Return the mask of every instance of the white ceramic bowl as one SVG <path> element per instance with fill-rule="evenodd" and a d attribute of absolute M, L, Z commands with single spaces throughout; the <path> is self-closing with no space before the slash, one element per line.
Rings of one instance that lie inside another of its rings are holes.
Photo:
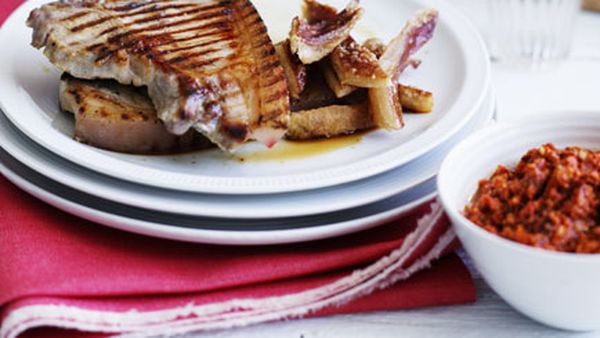
<path fill-rule="evenodd" d="M 576 146 L 600 149 L 600 112 L 563 112 L 533 116 L 513 124 L 497 124 L 474 134 L 453 149 L 442 164 L 438 178 L 438 186 L 440 197 L 466 250 L 484 278 L 499 295 L 516 309 L 528 316 L 547 325 L 568 330 L 583 331 L 600 329 L 600 255 L 583 255 L 552 252 L 523 245 L 507 240 L 483 230 L 464 217 L 462 212 L 477 188 L 479 180 L 490 177 L 498 164 L 514 166 L 527 151 L 546 143 L 554 143 L 557 147 Z"/>

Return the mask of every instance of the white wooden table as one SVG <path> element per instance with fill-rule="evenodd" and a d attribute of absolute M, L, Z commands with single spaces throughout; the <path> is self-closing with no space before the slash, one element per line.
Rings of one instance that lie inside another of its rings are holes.
<path fill-rule="evenodd" d="M 600 333 L 571 333 L 552 329 L 533 322 L 513 310 L 496 295 L 473 270 L 478 292 L 478 301 L 471 305 L 431 308 L 416 310 L 349 315 L 266 324 L 229 331 L 190 335 L 186 338 L 216 337 L 221 338 L 299 338 L 336 337 L 352 338 L 375 337 L 484 337 L 488 338 L 503 337 L 600 337 Z M 593 110 L 600 112 L 600 14 L 580 13 L 574 43 L 572 57 L 555 69 L 538 72 L 527 72 L 512 70 L 497 64 L 493 65 L 493 81 L 499 105 L 499 121 L 512 121 L 524 115 L 548 111 Z M 485 0 L 448 0 L 454 2 L 480 26 L 485 24 Z"/>
<path fill-rule="evenodd" d="M 515 338 L 522 337 L 532 338 L 536 337 L 551 338 L 564 337 L 583 338 L 600 337 L 599 332 L 581 333 L 573 333 L 553 329 L 534 322 L 516 312 L 499 298 L 475 272 L 475 279 L 477 287 L 478 299 L 475 304 L 468 305 L 437 307 L 406 311 L 379 312 L 366 314 L 350 315 L 272 323 L 232 330 L 191 335 L 185 338 L 330 338 L 364 338 L 368 337 L 387 338 L 412 337 L 425 338 L 433 337 L 456 338 L 495 338 L 508 337 Z"/>

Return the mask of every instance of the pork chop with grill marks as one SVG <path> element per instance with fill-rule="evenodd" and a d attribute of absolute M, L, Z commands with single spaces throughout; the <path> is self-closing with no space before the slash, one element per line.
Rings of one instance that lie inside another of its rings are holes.
<path fill-rule="evenodd" d="M 148 87 L 148 92 L 160 118 L 171 133 L 180 135 L 194 127 L 223 149 L 231 151 L 247 140 L 254 138 L 270 147 L 285 134 L 289 120 L 289 102 L 286 78 L 264 24 L 252 3 L 247 0 L 173 0 L 169 1 L 143 0 L 62 0 L 45 5 L 29 14 L 28 25 L 34 29 L 32 46 L 43 49 L 48 59 L 60 69 L 82 79 L 114 79 L 123 84 Z"/>

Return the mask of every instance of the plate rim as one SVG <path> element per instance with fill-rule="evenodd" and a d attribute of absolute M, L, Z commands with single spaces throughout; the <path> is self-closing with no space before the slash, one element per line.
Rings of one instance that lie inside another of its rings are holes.
<path fill-rule="evenodd" d="M 450 5 L 438 0 L 412 0 L 417 3 L 424 4 L 440 9 L 443 15 L 454 19 L 445 21 L 447 28 L 453 31 L 466 63 L 466 74 L 476 72 L 475 76 L 468 77 L 460 93 L 464 93 L 469 85 L 479 92 L 476 101 L 461 94 L 448 111 L 464 114 L 458 123 L 447 126 L 443 123 L 446 115 L 423 131 L 414 139 L 403 143 L 403 147 L 395 148 L 356 163 L 318 170 L 319 178 L 315 178 L 313 173 L 307 173 L 279 176 L 274 178 L 260 177 L 249 178 L 237 177 L 226 178 L 202 175 L 177 174 L 178 180 L 157 179 L 165 173 L 160 170 L 133 164 L 91 151 L 86 151 L 91 158 L 87 160 L 83 155 L 81 160 L 75 161 L 69 154 L 69 150 L 59 147 L 37 135 L 7 107 L 0 90 L 0 106 L 7 116 L 20 130 L 37 143 L 65 159 L 87 168 L 119 179 L 164 189 L 203 193 L 238 195 L 272 194 L 303 191 L 329 187 L 365 179 L 404 165 L 430 151 L 452 137 L 473 117 L 484 98 L 490 82 L 490 63 L 485 45 L 480 35 L 470 22 L 460 13 Z M 17 25 L 16 19 L 36 3 L 44 3 L 48 1 L 27 1 L 11 14 L 0 30 L 0 39 L 7 39 L 4 35 L 8 26 Z M 120 163 L 121 168 L 117 169 L 105 164 L 102 159 L 112 158 Z M 456 30 L 468 33 L 459 40 Z M 287 183 L 275 183 L 283 180 Z M 477 61 L 470 64 L 468 60 Z M 399 152 L 404 156 L 397 156 Z"/>
<path fill-rule="evenodd" d="M 385 193 L 371 194 L 380 190 L 360 193 L 361 198 L 355 198 L 350 200 L 346 198 L 337 200 L 343 201 L 343 205 L 337 205 L 330 203 L 317 203 L 308 210 L 304 206 L 301 211 L 291 212 L 281 208 L 269 208 L 258 212 L 254 209 L 240 213 L 240 208 L 233 215 L 231 209 L 238 207 L 233 204 L 216 209 L 212 205 L 198 201 L 198 205 L 192 209 L 187 208 L 180 204 L 173 204 L 175 196 L 165 197 L 159 197 L 162 201 L 149 202 L 139 198 L 145 193 L 141 189 L 127 195 L 127 188 L 120 192 L 118 188 L 106 186 L 107 180 L 114 184 L 119 183 L 117 179 L 90 171 L 88 172 L 99 177 L 92 178 L 76 173 L 78 169 L 89 171 L 54 154 L 28 154 L 32 152 L 38 153 L 40 146 L 29 140 L 23 135 L 10 135 L 9 133 L 22 133 L 13 126 L 1 126 L 12 130 L 0 134 L 0 147 L 18 161 L 39 174 L 49 179 L 79 191 L 86 192 L 97 197 L 118 203 L 146 209 L 150 211 L 159 211 L 182 214 L 190 216 L 241 219 L 260 219 L 290 217 L 297 217 L 327 213 L 350 209 L 363 205 L 377 202 L 411 189 L 435 177 L 434 169 L 432 174 L 403 184 L 399 187 L 387 189 Z M 464 129 L 459 132 L 455 137 L 464 132 L 469 134 L 483 127 L 485 123 L 491 119 L 495 104 L 493 92 L 490 87 L 486 100 L 478 112 Z M 314 199 L 324 200 L 318 197 L 321 191 L 334 189 L 338 190 L 343 189 L 347 192 L 356 188 L 357 182 L 352 182 L 344 185 L 305 192 L 298 192 L 292 194 L 310 194 L 298 197 L 298 204 L 301 200 Z M 181 193 L 151 187 L 139 186 L 149 193 L 164 191 L 170 194 Z M 418 164 L 414 162 L 380 175 L 390 175 L 394 172 L 400 173 L 403 168 Z M 251 198 L 248 196 L 229 196 L 235 198 Z M 368 189 L 369 184 L 365 187 L 362 183 L 360 189 Z M 73 168 L 64 168 L 65 164 Z M 381 183 L 377 186 L 389 186 Z M 267 199 L 274 195 L 266 195 Z M 237 206 L 243 202 L 236 202 Z M 328 201 L 333 198 L 327 197 Z M 424 159 L 424 155 L 419 160 Z M 24 150 L 20 148 L 29 148 Z"/>
<path fill-rule="evenodd" d="M 121 215 L 111 214 L 57 195 L 38 186 L 13 171 L 0 160 L 0 172 L 3 176 L 22 190 L 43 202 L 77 217 L 90 221 L 99 225 L 145 236 L 185 242 L 222 245 L 250 246 L 265 245 L 275 245 L 305 242 L 335 237 L 370 229 L 387 223 L 412 211 L 429 200 L 433 201 L 437 194 L 433 183 L 434 191 L 424 195 L 400 206 L 368 216 L 347 221 L 312 227 L 304 227 L 292 229 L 244 231 L 228 230 L 213 230 L 181 227 L 174 224 L 153 223 Z"/>

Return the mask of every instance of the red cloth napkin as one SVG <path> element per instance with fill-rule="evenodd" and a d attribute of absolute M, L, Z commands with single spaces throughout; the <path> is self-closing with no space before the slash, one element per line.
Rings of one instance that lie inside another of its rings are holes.
<path fill-rule="evenodd" d="M 10 14 L 15 9 L 24 1 L 22 0 L 4 0 L 0 1 L 0 26 Z"/>
<path fill-rule="evenodd" d="M 0 176 L 0 338 L 21 336 L 38 337 L 72 337 L 122 334 L 126 336 L 144 337 L 148 335 L 173 334 L 199 330 L 222 329 L 281 319 L 370 311 L 400 309 L 469 302 L 475 300 L 475 291 L 467 269 L 451 251 L 455 238 L 441 209 L 436 203 L 419 208 L 411 215 L 388 225 L 353 235 L 315 242 L 283 246 L 233 247 L 189 244 L 143 237 L 114 230 L 73 217 L 48 206 L 23 192 Z M 0 4 L 0 18 L 4 18 L 20 1 L 2 0 Z"/>
<path fill-rule="evenodd" d="M 467 270 L 455 255 L 446 256 L 429 269 L 430 262 L 450 251 L 455 237 L 438 205 L 420 207 L 414 214 L 388 225 L 357 234 L 328 240 L 284 246 L 234 247 L 189 244 L 138 236 L 103 227 L 65 214 L 31 197 L 0 177 L 0 297 L 1 315 L 0 338 L 13 337 L 31 328 L 52 326 L 92 332 L 158 334 L 233 327 L 278 319 L 461 303 L 475 300 L 474 288 Z M 77 331 L 64 331 L 59 336 L 79 336 Z M 33 333 L 48 333 L 42 329 Z"/>

